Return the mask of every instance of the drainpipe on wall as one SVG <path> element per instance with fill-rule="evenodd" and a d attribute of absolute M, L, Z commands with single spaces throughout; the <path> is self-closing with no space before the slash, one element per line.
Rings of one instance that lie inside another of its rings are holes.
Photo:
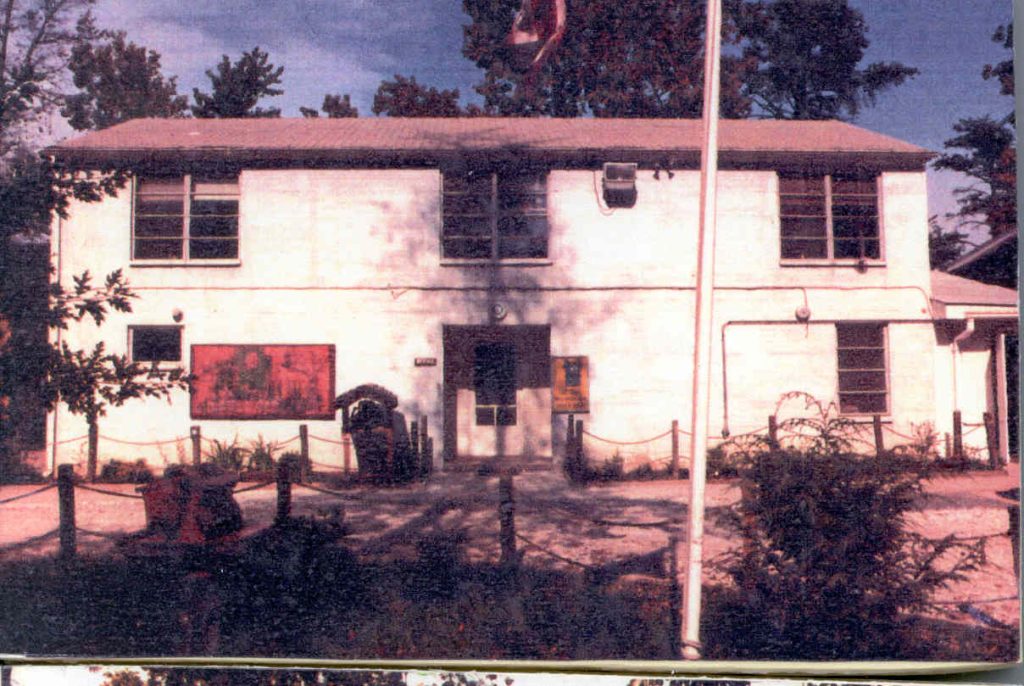
<path fill-rule="evenodd" d="M 954 410 L 960 410 L 959 386 L 958 379 L 959 379 L 961 362 L 961 343 L 972 335 L 975 331 L 976 321 L 974 317 L 968 317 L 966 320 L 966 326 L 964 330 L 954 338 L 952 342 L 953 354 L 953 390 Z"/>

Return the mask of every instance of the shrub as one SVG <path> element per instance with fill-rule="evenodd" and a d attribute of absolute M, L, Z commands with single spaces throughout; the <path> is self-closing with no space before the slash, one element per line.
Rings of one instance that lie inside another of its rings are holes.
<path fill-rule="evenodd" d="M 274 457 L 279 449 L 279 445 L 275 442 L 265 440 L 260 433 L 256 441 L 252 442 L 248 451 L 248 462 L 247 469 L 254 471 L 261 471 L 272 470 L 274 467 Z"/>
<path fill-rule="evenodd" d="M 230 471 L 237 471 L 241 469 L 245 461 L 247 451 L 238 445 L 237 438 L 230 442 L 214 439 L 211 441 L 212 445 L 206 456 L 208 461 L 217 466 Z"/>
<path fill-rule="evenodd" d="M 112 460 L 103 466 L 99 477 L 101 481 L 108 483 L 148 483 L 154 479 L 154 474 L 143 459 L 138 459 L 134 463 Z"/>
<path fill-rule="evenodd" d="M 736 513 L 745 544 L 728 568 L 738 591 L 722 614 L 729 619 L 727 644 L 737 649 L 731 657 L 769 659 L 862 659 L 892 656 L 902 643 L 899 639 L 906 614 L 922 610 L 932 592 L 976 569 L 983 556 L 982 540 L 972 546 L 956 542 L 952 536 L 934 541 L 906 530 L 906 515 L 921 490 L 923 461 L 892 454 L 868 458 L 829 448 L 835 441 L 812 442 L 809 449 L 766 449 L 749 454 L 740 469 L 743 497 Z"/>

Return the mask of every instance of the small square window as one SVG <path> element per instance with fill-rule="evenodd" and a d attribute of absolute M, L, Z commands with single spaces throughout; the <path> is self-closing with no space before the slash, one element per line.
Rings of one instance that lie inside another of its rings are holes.
<path fill-rule="evenodd" d="M 132 361 L 141 363 L 182 362 L 182 328 L 177 326 L 134 326 L 129 328 L 129 337 L 131 356 Z"/>

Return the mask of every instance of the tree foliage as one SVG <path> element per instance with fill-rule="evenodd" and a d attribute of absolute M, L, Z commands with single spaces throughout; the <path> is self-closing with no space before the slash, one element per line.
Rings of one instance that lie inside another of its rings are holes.
<path fill-rule="evenodd" d="M 0 157 L 4 157 L 27 136 L 32 134 L 32 127 L 42 125 L 61 102 L 66 82 L 65 71 L 72 47 L 77 41 L 94 37 L 95 29 L 89 11 L 95 0 L 5 0 L 0 7 Z"/>
<path fill-rule="evenodd" d="M 320 109 L 326 114 L 328 118 L 354 118 L 359 116 L 358 108 L 352 105 L 349 94 L 326 94 Z M 300 107 L 300 112 L 304 118 L 318 118 L 320 113 L 314 108 Z"/>
<path fill-rule="evenodd" d="M 505 41 L 518 3 L 514 0 L 463 0 L 463 9 L 473 22 L 464 29 L 463 54 L 485 72 L 484 81 L 475 88 L 484 98 L 486 111 L 502 115 L 542 115 L 569 117 L 589 115 L 605 117 L 696 117 L 702 109 L 703 54 L 706 1 L 698 0 L 661 1 L 567 0 L 569 21 L 562 42 L 530 86 L 524 84 Z M 744 117 L 750 112 L 749 99 L 740 91 L 750 60 L 727 54 L 723 57 L 721 112 L 726 117 Z M 724 28 L 725 44 L 735 44 L 739 37 L 731 17 Z"/>
<path fill-rule="evenodd" d="M 895 62 L 878 62 L 860 66 L 869 43 L 864 15 L 844 0 L 760 0 L 738 7 L 739 28 L 744 40 L 743 55 L 758 66 L 745 77 L 742 90 L 762 113 L 775 119 L 847 119 L 855 117 L 862 107 L 873 105 L 880 93 L 897 86 L 918 73 L 917 69 Z"/>
<path fill-rule="evenodd" d="M 956 218 L 961 226 L 987 226 L 993 236 L 1016 230 L 1016 144 L 1015 117 L 1012 111 L 998 120 L 990 116 L 962 118 L 953 125 L 955 136 L 944 142 L 947 151 L 935 163 L 935 168 L 951 170 L 966 175 L 968 183 L 955 189 L 959 207 L 950 217 Z M 998 27 L 992 39 L 1011 52 L 1007 59 L 995 65 L 986 65 L 982 71 L 983 79 L 998 79 L 1001 94 L 1013 97 L 1014 85 L 1012 54 L 1013 29 L 1012 25 Z"/>
<path fill-rule="evenodd" d="M 396 74 L 393 81 L 382 81 L 375 94 L 372 111 L 375 115 L 383 115 L 393 117 L 456 117 L 479 113 L 477 108 L 465 109 L 459 103 L 460 94 L 458 89 L 441 90 L 418 83 L 414 77 L 406 77 Z"/>
<path fill-rule="evenodd" d="M 972 244 L 968 239 L 969 235 L 955 228 L 947 229 L 939 223 L 938 217 L 933 215 L 929 219 L 929 259 L 931 268 L 941 270 L 959 259 Z"/>
<path fill-rule="evenodd" d="M 244 52 L 235 63 L 225 54 L 215 70 L 207 70 L 206 74 L 211 82 L 211 93 L 205 93 L 196 88 L 192 91 L 195 103 L 191 108 L 193 116 L 201 118 L 279 117 L 282 111 L 278 108 L 262 108 L 257 105 L 262 98 L 281 95 L 283 91 L 275 86 L 280 85 L 284 67 L 277 67 L 269 62 L 269 55 L 255 46 L 252 51 Z"/>
<path fill-rule="evenodd" d="M 181 367 L 167 369 L 132 361 L 127 355 L 108 352 L 102 341 L 89 348 L 74 348 L 65 341 L 50 344 L 44 393 L 44 399 L 50 409 L 62 403 L 70 413 L 84 417 L 90 429 L 89 462 L 89 477 L 95 478 L 97 462 L 95 439 L 98 421 L 110 407 L 120 407 L 130 400 L 144 398 L 164 398 L 170 401 L 173 390 L 189 388 L 189 378 Z M 65 330 L 71 322 L 90 320 L 99 327 L 104 321 L 109 311 L 131 313 L 131 300 L 136 297 L 120 271 L 109 273 L 101 286 L 94 286 L 89 271 L 73 277 L 73 288 L 67 291 L 59 284 L 51 285 L 48 327 L 55 330 Z"/>
<path fill-rule="evenodd" d="M 73 48 L 69 66 L 77 92 L 66 98 L 62 113 L 76 130 L 93 130 L 102 129 L 131 119 L 145 117 L 178 117 L 184 115 L 188 104 L 186 96 L 178 95 L 175 77 L 165 78 L 161 72 L 160 55 L 156 52 L 127 41 L 124 31 L 104 35 L 104 42 L 81 40 Z"/>

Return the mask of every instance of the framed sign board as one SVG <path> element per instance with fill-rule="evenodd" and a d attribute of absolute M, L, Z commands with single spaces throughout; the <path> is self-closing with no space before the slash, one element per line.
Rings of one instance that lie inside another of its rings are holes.
<path fill-rule="evenodd" d="M 190 411 L 192 419 L 281 419 L 330 420 L 334 418 L 335 347 L 331 345 L 219 345 L 193 345 L 191 349 L 191 370 L 194 377 Z"/>
<path fill-rule="evenodd" d="M 589 413 L 589 387 L 588 356 L 573 356 L 571 357 L 552 357 L 552 413 Z"/>

